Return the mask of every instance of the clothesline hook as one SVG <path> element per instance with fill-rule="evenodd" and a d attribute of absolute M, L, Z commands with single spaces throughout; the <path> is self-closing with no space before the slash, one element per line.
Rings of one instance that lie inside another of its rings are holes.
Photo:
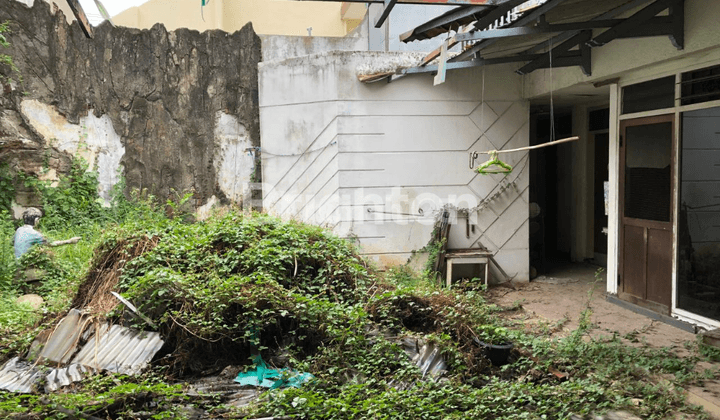
<path fill-rule="evenodd" d="M 473 152 L 469 152 L 469 168 L 472 169 L 474 168 L 476 159 L 479 157 L 478 152 L 474 151 Z"/>

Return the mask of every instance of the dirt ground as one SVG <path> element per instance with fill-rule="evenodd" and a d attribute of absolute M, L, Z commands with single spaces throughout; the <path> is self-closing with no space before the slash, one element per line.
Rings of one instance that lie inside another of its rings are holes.
<path fill-rule="evenodd" d="M 634 332 L 639 346 L 644 343 L 656 347 L 668 347 L 679 355 L 684 356 L 689 354 L 685 346 L 696 339 L 696 335 L 673 326 L 636 313 L 605 300 L 606 273 L 595 276 L 599 267 L 588 264 L 567 264 L 528 283 L 515 283 L 491 287 L 488 292 L 490 301 L 504 307 L 521 305 L 522 309 L 514 312 L 510 316 L 525 323 L 545 323 L 558 335 L 564 334 L 577 327 L 581 312 L 587 307 L 588 299 L 592 310 L 591 322 L 597 326 L 590 333 L 597 336 L 610 335 L 616 331 L 622 336 Z M 720 419 L 720 381 L 707 381 L 703 387 L 692 387 L 688 390 L 688 398 L 693 403 L 703 405 L 713 419 Z M 700 363 L 700 368 L 719 369 L 720 364 Z"/>
<path fill-rule="evenodd" d="M 490 289 L 489 294 L 494 302 L 503 306 L 509 306 L 518 303 L 522 305 L 524 314 L 531 317 L 536 316 L 552 322 L 568 320 L 558 332 L 571 330 L 577 327 L 580 314 L 585 308 L 591 291 L 590 306 L 593 312 L 591 319 L 598 328 L 594 330 L 596 334 L 618 332 L 622 335 L 636 331 L 651 345 L 659 347 L 679 347 L 684 349 L 684 343 L 695 340 L 695 335 L 675 327 L 633 312 L 605 300 L 606 273 L 602 272 L 596 279 L 596 272 L 599 267 L 588 264 L 568 264 L 544 276 L 540 276 L 529 283 L 513 283 L 514 288 L 501 286 Z"/>

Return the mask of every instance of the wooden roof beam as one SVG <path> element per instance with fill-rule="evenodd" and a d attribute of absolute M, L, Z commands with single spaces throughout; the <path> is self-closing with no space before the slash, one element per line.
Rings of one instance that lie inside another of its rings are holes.
<path fill-rule="evenodd" d="M 86 16 L 83 9 L 78 0 L 67 0 L 68 5 L 73 12 L 81 28 L 85 34 L 87 38 L 93 38 L 93 29 Z"/>
<path fill-rule="evenodd" d="M 541 56 L 516 71 L 519 74 L 527 74 L 539 68 L 546 68 L 555 63 L 560 58 L 566 54 L 571 49 L 581 44 L 588 42 L 592 37 L 592 31 L 589 30 L 581 32 L 553 48 L 550 53 L 541 54 Z"/>
<path fill-rule="evenodd" d="M 568 31 L 593 29 L 596 28 L 611 28 L 625 21 L 622 19 L 610 19 L 608 20 L 602 20 L 583 22 L 576 22 L 561 24 L 553 24 L 512 28 L 491 30 L 474 32 L 474 33 L 459 34 L 454 37 L 458 42 L 466 41 L 492 39 L 513 37 L 530 35 L 548 33 L 558 33 Z"/>
<path fill-rule="evenodd" d="M 476 59 L 446 64 L 446 69 L 450 70 L 475 67 L 489 65 L 531 61 L 547 54 L 530 54 L 528 55 L 520 55 L 486 59 Z M 553 68 L 566 67 L 582 66 L 588 59 L 584 52 L 579 50 L 569 52 L 556 60 L 553 60 Z M 418 66 L 398 71 L 402 74 L 433 73 L 438 71 L 438 65 L 429 65 L 425 66 Z"/>
<path fill-rule="evenodd" d="M 375 28 L 380 28 L 389 16 L 390 13 L 396 4 L 398 0 L 385 0 L 384 3 L 384 8 L 380 16 L 377 20 L 375 24 Z"/>
<path fill-rule="evenodd" d="M 548 0 L 547 2 L 539 6 L 516 21 L 507 26 L 510 27 L 517 27 L 526 25 L 534 21 L 547 12 L 560 4 L 566 0 Z M 472 57 L 481 50 L 493 44 L 498 41 L 490 39 L 478 42 L 470 48 L 458 55 L 450 59 L 449 62 L 454 62 L 466 60 Z"/>
<path fill-rule="evenodd" d="M 441 6 L 463 6 L 486 5 L 493 6 L 502 4 L 509 0 L 397 0 L 397 4 L 409 4 Z M 385 0 L 299 0 L 303 1 L 338 2 L 372 3 L 385 3 Z"/>
<path fill-rule="evenodd" d="M 600 20 L 611 19 L 654 0 L 635 0 L 625 4 L 596 17 L 591 20 Z M 530 54 L 545 50 L 547 48 L 552 44 L 558 45 L 563 42 L 578 34 L 581 31 L 568 31 L 550 40 L 540 43 L 529 49 L 519 54 Z"/>
<path fill-rule="evenodd" d="M 632 31 L 640 25 L 653 18 L 659 13 L 680 2 L 682 0 L 657 0 L 623 21 L 623 22 L 611 28 L 589 41 L 590 47 L 597 47 L 602 46 L 615 39 L 620 37 L 626 32 Z"/>
<path fill-rule="evenodd" d="M 419 35 L 432 30 L 448 26 L 452 29 L 456 29 L 462 26 L 458 21 L 467 19 L 469 24 L 474 19 L 474 15 L 487 11 L 488 6 L 470 6 L 454 9 L 447 13 L 437 17 L 415 28 L 400 35 L 399 40 L 406 43 L 417 40 Z"/>
<path fill-rule="evenodd" d="M 526 1 L 527 0 L 509 0 L 509 1 L 500 6 L 498 6 L 476 21 L 475 26 L 479 24 L 485 27 L 489 25 L 502 16 L 514 8 Z M 435 25 L 436 28 L 440 22 L 438 19 L 444 16 L 450 17 L 450 14 L 446 14 L 423 25 L 405 34 L 401 35 L 401 41 L 408 42 L 402 37 L 412 33 L 416 33 L 421 27 L 423 32 L 431 29 L 429 26 Z M 441 46 L 439 48 L 428 54 L 422 61 L 421 65 L 425 65 L 437 57 L 440 53 Z M 467 8 L 463 9 L 459 9 L 457 16 L 461 16 L 462 13 L 472 12 L 472 14 L 476 13 L 481 10 L 474 8 Z M 448 42 L 448 48 L 451 48 L 459 42 L 453 38 Z M 442 24 L 448 24 L 446 22 Z"/>

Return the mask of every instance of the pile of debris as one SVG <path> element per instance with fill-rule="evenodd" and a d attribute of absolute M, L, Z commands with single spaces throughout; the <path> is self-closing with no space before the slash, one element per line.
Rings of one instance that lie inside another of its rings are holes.
<path fill-rule="evenodd" d="M 193 224 L 172 223 L 163 233 L 119 238 L 112 236 L 97 249 L 95 259 L 73 302 L 73 308 L 54 326 L 38 335 L 26 355 L 13 357 L 0 369 L 0 389 L 23 393 L 53 392 L 102 371 L 136 376 L 150 366 L 166 366 L 167 379 L 191 382 L 190 394 L 208 392 L 220 395 L 238 406 L 255 399 L 259 388 L 300 386 L 337 361 L 321 355 L 330 347 L 339 345 L 338 328 L 358 328 L 365 351 L 388 344 L 388 359 L 405 358 L 403 363 L 418 366 L 420 378 L 440 378 L 447 368 L 440 346 L 423 338 L 423 334 L 443 329 L 438 321 L 447 299 L 439 295 L 432 304 L 414 296 L 394 295 L 394 287 L 376 282 L 374 274 L 352 245 L 316 227 L 280 221 L 271 217 L 230 214 L 216 220 Z M 315 372 L 297 372 L 292 365 L 315 356 Z M 348 359 L 345 369 L 346 379 L 362 376 Z M 398 378 L 394 386 L 404 390 L 413 382 Z"/>

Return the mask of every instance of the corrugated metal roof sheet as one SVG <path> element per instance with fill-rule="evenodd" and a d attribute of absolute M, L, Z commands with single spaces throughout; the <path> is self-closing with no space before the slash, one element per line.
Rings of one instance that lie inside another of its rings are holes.
<path fill-rule="evenodd" d="M 82 340 L 83 331 L 87 325 L 86 318 L 77 310 L 72 309 L 60 322 L 51 334 L 39 353 L 38 360 L 64 364 L 76 353 L 72 363 L 67 366 L 52 368 L 37 365 L 16 357 L 8 361 L 0 370 L 0 389 L 22 393 L 36 392 L 42 380 L 46 392 L 51 392 L 80 380 L 96 371 L 102 370 L 131 375 L 140 373 L 164 343 L 158 333 L 135 330 L 117 325 L 102 324 L 77 353 L 78 342 Z M 43 345 L 40 340 L 32 346 Z M 37 350 L 31 350 L 30 355 L 37 354 Z"/>
<path fill-rule="evenodd" d="M 77 382 L 94 373 L 93 370 L 84 366 L 76 364 L 72 364 L 66 367 L 53 369 L 45 376 L 45 391 L 50 392 L 54 391 L 64 386 L 70 385 L 72 383 Z"/>
<path fill-rule="evenodd" d="M 423 340 L 412 337 L 403 337 L 402 342 L 405 351 L 411 359 L 413 363 L 419 367 L 424 378 L 429 375 L 433 377 L 439 376 L 447 370 L 447 366 L 442 356 L 439 348 L 432 343 L 428 343 Z"/>
<path fill-rule="evenodd" d="M 38 391 L 44 382 L 44 392 L 52 392 L 62 387 L 81 380 L 90 374 L 92 370 L 81 365 L 73 364 L 63 368 L 55 368 L 51 369 L 42 366 L 38 366 L 15 357 L 7 362 L 0 371 L 0 388 L 8 391 L 22 393 L 30 393 Z"/>
<path fill-rule="evenodd" d="M 83 317 L 80 311 L 76 309 L 71 309 L 67 315 L 59 322 L 44 345 L 39 355 L 40 360 L 46 359 L 58 363 L 67 363 L 73 355 L 75 348 L 85 326 L 84 321 L 86 317 Z"/>
<path fill-rule="evenodd" d="M 100 330 L 100 334 L 93 335 L 72 362 L 100 370 L 131 375 L 139 373 L 160 349 L 164 343 L 158 333 L 134 330 L 117 325 L 112 325 L 109 331 L 105 328 Z"/>
<path fill-rule="evenodd" d="M 37 389 L 35 385 L 45 376 L 40 368 L 28 362 L 21 360 L 18 356 L 9 360 L 0 371 L 0 389 L 22 393 L 30 393 Z"/>

